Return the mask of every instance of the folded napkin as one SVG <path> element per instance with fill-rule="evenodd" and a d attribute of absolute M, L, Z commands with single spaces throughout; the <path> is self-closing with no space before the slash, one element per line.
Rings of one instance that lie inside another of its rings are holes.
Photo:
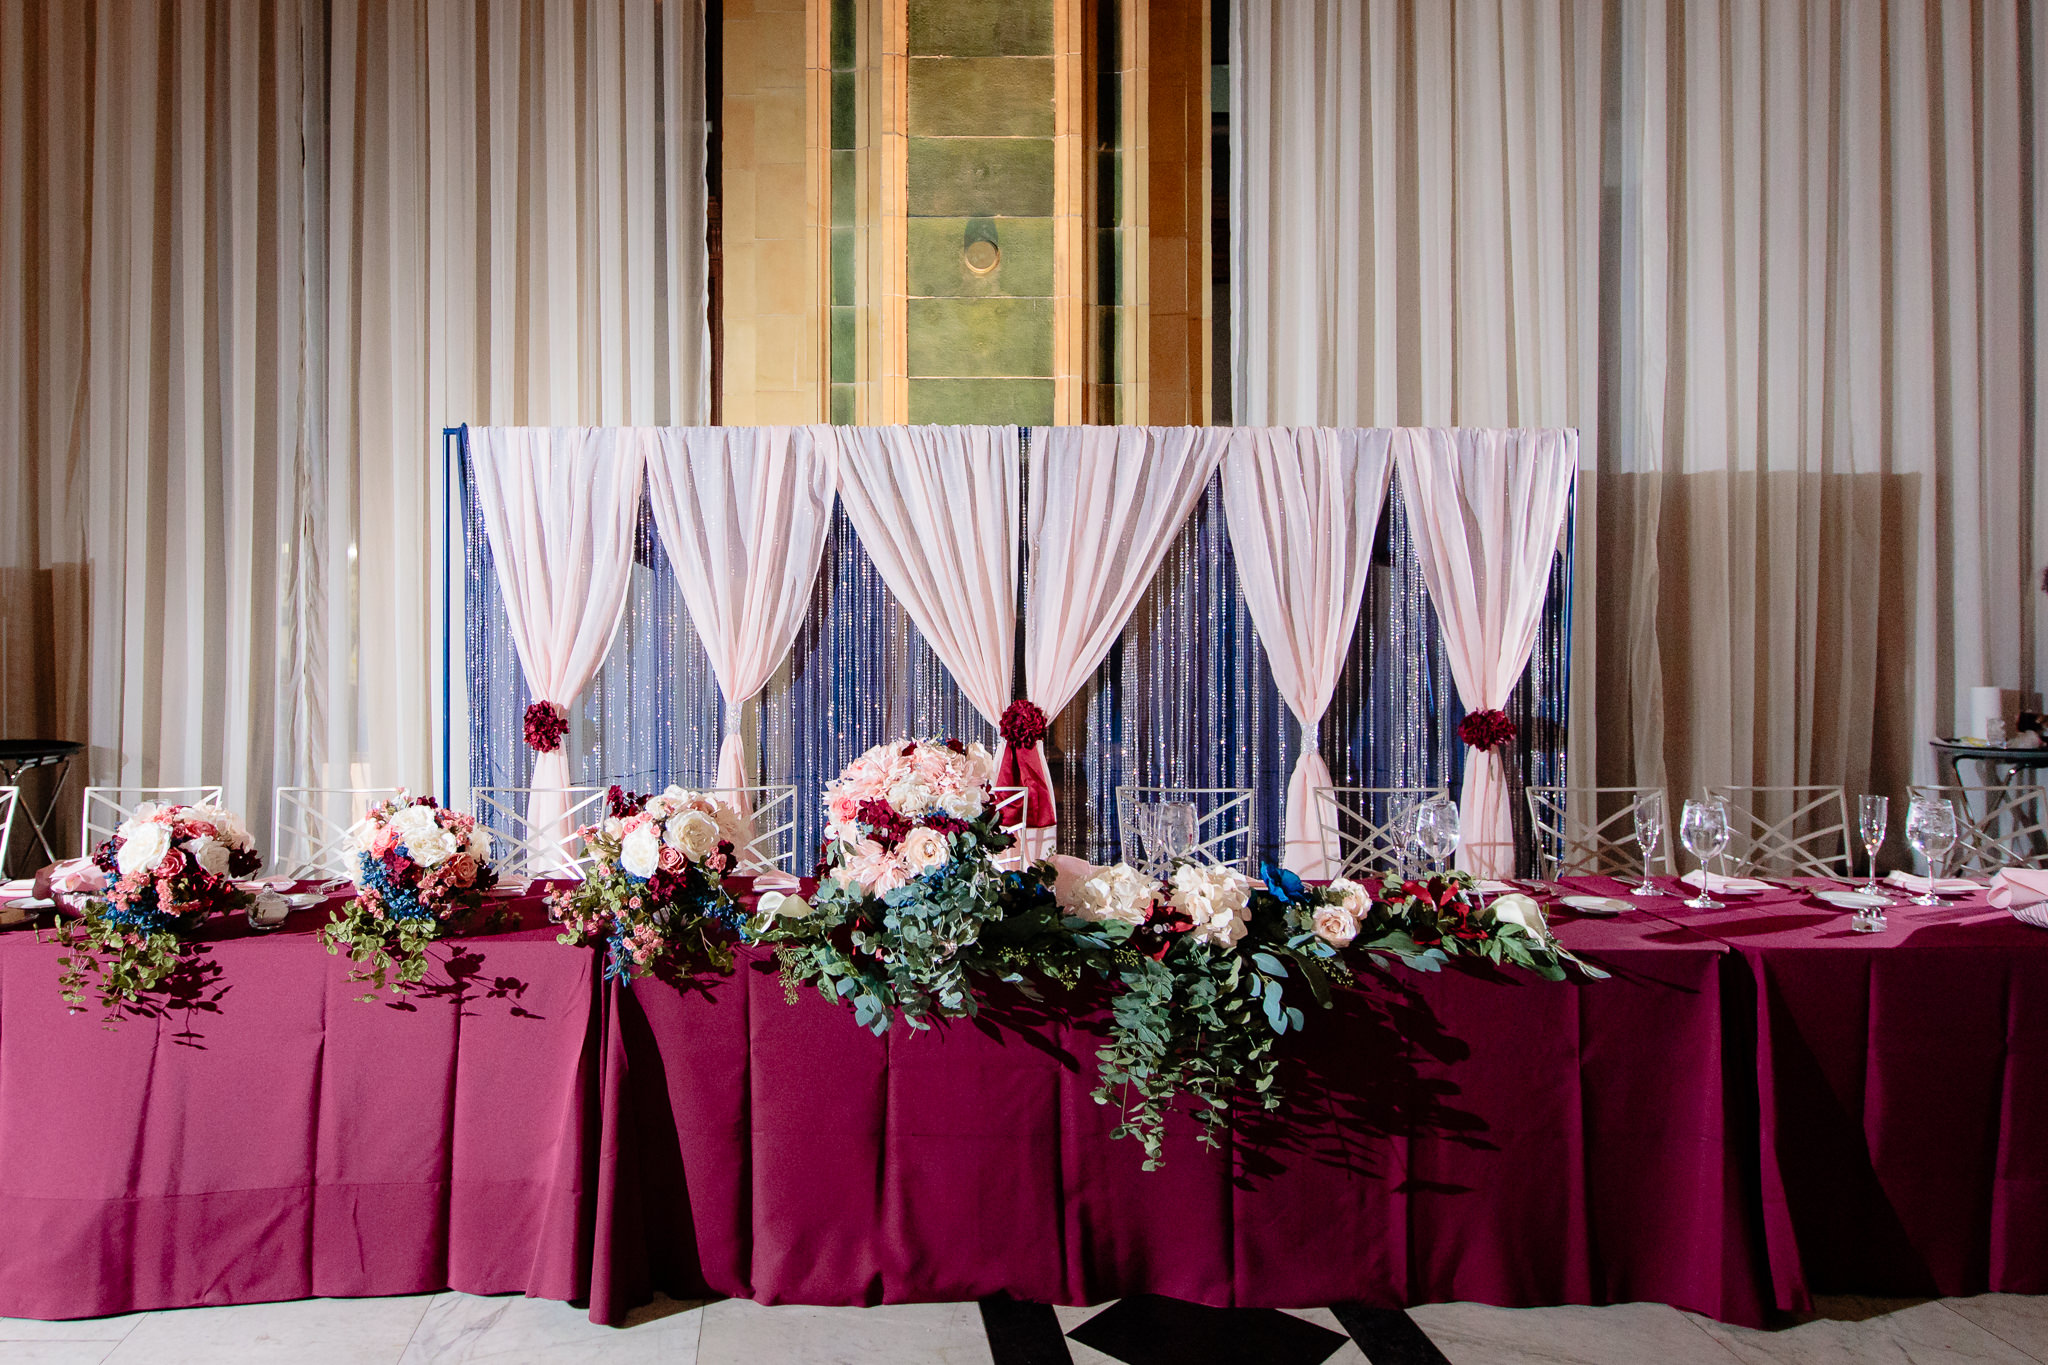
<path fill-rule="evenodd" d="M 33 896 L 35 882 L 31 879 L 10 880 L 0 885 L 0 900 L 5 900 Z"/>
<path fill-rule="evenodd" d="M 1982 883 L 1962 878 L 1944 878 L 1934 883 L 1933 889 L 1938 893 L 1960 895 L 1973 893 L 1984 888 Z M 1885 879 L 1889 883 L 1917 894 L 1926 892 L 1929 888 L 1930 878 L 1895 870 Z"/>
<path fill-rule="evenodd" d="M 801 880 L 794 875 L 777 869 L 768 869 L 754 875 L 753 888 L 756 892 L 778 891 L 788 894 L 795 894 L 800 890 Z"/>
<path fill-rule="evenodd" d="M 1750 878 L 1725 876 L 1720 874 L 1705 874 L 1700 870 L 1696 869 L 1680 878 L 1684 883 L 1697 889 L 1701 886 L 1704 874 L 1709 891 L 1731 894 L 1757 893 L 1773 889 L 1772 884 L 1765 880 Z"/>
<path fill-rule="evenodd" d="M 38 886 L 46 886 L 52 896 L 81 896 L 97 894 L 106 890 L 106 878 L 104 872 L 88 859 L 74 859 L 54 864 L 46 869 L 47 882 L 43 882 L 42 873 L 38 877 Z"/>
<path fill-rule="evenodd" d="M 1990 883 L 1989 898 L 1993 906 L 2014 911 L 2035 907 L 2048 906 L 2048 870 L 2008 868 L 1998 873 Z"/>

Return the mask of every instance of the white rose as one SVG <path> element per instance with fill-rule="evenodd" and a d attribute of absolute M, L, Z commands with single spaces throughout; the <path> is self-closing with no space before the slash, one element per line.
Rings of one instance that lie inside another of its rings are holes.
<path fill-rule="evenodd" d="M 946 865 L 950 860 L 950 849 L 946 838 L 930 828 L 920 827 L 910 831 L 901 842 L 898 852 L 912 875 Z"/>
<path fill-rule="evenodd" d="M 934 796 L 928 786 L 914 776 L 905 776 L 888 789 L 886 799 L 895 810 L 907 817 L 915 818 L 928 812 L 934 805 Z"/>
<path fill-rule="evenodd" d="M 623 818 L 616 816 L 610 816 L 605 819 L 601 828 L 605 837 L 614 841 L 620 840 L 624 836 L 625 824 Z"/>
<path fill-rule="evenodd" d="M 122 875 L 154 869 L 172 845 L 168 827 L 153 821 L 132 823 L 117 854 L 117 867 Z"/>
<path fill-rule="evenodd" d="M 491 846 L 489 830 L 480 824 L 474 827 L 470 835 L 467 850 L 471 857 L 481 862 L 488 861 Z"/>
<path fill-rule="evenodd" d="M 771 890 L 762 894 L 758 903 L 758 912 L 764 915 L 803 919 L 813 913 L 813 907 L 800 896 L 790 895 L 780 891 Z"/>
<path fill-rule="evenodd" d="M 1336 878 L 1328 884 L 1327 890 L 1339 898 L 1339 906 L 1355 919 L 1362 920 L 1370 907 L 1370 896 L 1363 885 L 1346 878 Z"/>
<path fill-rule="evenodd" d="M 670 820 L 666 828 L 667 841 L 693 861 L 701 862 L 715 851 L 720 841 L 720 831 L 715 818 L 701 811 L 688 810 Z"/>
<path fill-rule="evenodd" d="M 637 827 L 625 835 L 620 844 L 620 866 L 628 875 L 644 879 L 651 877 L 659 866 L 660 840 L 652 824 Z"/>
<path fill-rule="evenodd" d="M 414 805 L 404 807 L 390 815 L 387 823 L 408 847 L 412 845 L 415 838 L 439 829 L 438 813 L 431 807 Z"/>
<path fill-rule="evenodd" d="M 421 867 L 432 869 L 457 853 L 459 846 L 453 835 L 437 825 L 427 832 L 405 836 L 405 846 L 408 853 Z"/>
<path fill-rule="evenodd" d="M 187 846 L 194 860 L 205 873 L 218 877 L 227 875 L 230 861 L 230 850 L 226 845 L 211 837 L 203 836 L 191 841 Z"/>
<path fill-rule="evenodd" d="M 984 807 L 980 788 L 947 793 L 937 800 L 938 808 L 947 815 L 960 820 L 971 822 L 982 814 Z"/>
<path fill-rule="evenodd" d="M 1326 905 L 1316 909 L 1311 919 L 1315 934 L 1326 942 L 1338 947 L 1346 946 L 1356 937 L 1359 926 L 1356 918 L 1346 909 L 1341 906 Z"/>
<path fill-rule="evenodd" d="M 1544 917 L 1539 903 L 1529 896 L 1521 893 L 1507 893 L 1494 898 L 1489 904 L 1497 922 L 1518 925 L 1534 939 L 1541 940 L 1547 937 Z"/>
<path fill-rule="evenodd" d="M 1215 946 L 1229 946 L 1240 940 L 1246 932 L 1245 920 L 1249 902 L 1249 882 L 1240 875 L 1225 869 L 1184 864 L 1175 870 L 1171 903 L 1193 921 L 1192 937 Z"/>

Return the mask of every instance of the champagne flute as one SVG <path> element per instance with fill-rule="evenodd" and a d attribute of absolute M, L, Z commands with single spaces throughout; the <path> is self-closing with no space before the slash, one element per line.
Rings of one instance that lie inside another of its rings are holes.
<path fill-rule="evenodd" d="M 1666 817 L 1663 791 L 1654 791 L 1637 798 L 1633 811 L 1634 831 L 1643 858 L 1643 873 L 1641 884 L 1630 889 L 1629 894 L 1640 896 L 1660 896 L 1664 894 L 1652 881 L 1652 858 L 1661 844 L 1665 835 Z"/>
<path fill-rule="evenodd" d="M 1911 902 L 1922 906 L 1939 904 L 1933 889 L 1941 875 L 1943 861 L 1956 842 L 1957 830 L 1954 810 L 1948 799 L 1917 797 L 1910 803 L 1907 824 L 1908 841 L 1928 862 L 1928 878 L 1926 889 Z"/>
<path fill-rule="evenodd" d="M 1131 847 L 1127 851 L 1129 861 L 1140 870 L 1150 872 L 1156 859 L 1156 838 L 1153 832 L 1153 804 L 1142 802 L 1130 802 L 1127 809 L 1129 818 L 1127 832 Z"/>
<path fill-rule="evenodd" d="M 1712 899 L 1709 861 L 1724 852 L 1730 837 L 1725 807 L 1716 800 L 1686 800 L 1682 811 L 1680 835 L 1684 845 L 1700 862 L 1701 886 L 1699 895 L 1685 900 L 1684 904 L 1695 909 L 1724 909 L 1723 903 Z"/>
<path fill-rule="evenodd" d="M 1858 829 L 1860 838 L 1866 850 L 1869 874 L 1862 893 L 1889 904 L 1890 898 L 1881 889 L 1876 877 L 1875 859 L 1888 834 L 1889 798 L 1882 795 L 1860 795 L 1858 799 Z"/>

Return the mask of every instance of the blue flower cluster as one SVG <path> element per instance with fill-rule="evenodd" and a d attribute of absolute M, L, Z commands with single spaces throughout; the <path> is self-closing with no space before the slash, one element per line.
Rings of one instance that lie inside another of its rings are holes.
<path fill-rule="evenodd" d="M 382 861 L 364 852 L 357 852 L 360 884 L 378 896 L 391 919 L 417 919 L 432 917 L 420 903 L 415 891 L 396 882 Z"/>

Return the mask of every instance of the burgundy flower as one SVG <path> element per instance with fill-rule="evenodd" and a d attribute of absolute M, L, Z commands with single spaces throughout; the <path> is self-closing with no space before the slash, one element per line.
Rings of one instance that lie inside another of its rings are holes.
<path fill-rule="evenodd" d="M 567 711 L 557 703 L 542 700 L 532 703 L 524 714 L 524 741 L 537 752 L 550 753 L 558 750 L 568 727 Z"/>
<path fill-rule="evenodd" d="M 967 822 L 943 813 L 934 813 L 923 818 L 921 822 L 924 826 L 944 835 L 950 835 L 968 832 L 971 827 Z"/>
<path fill-rule="evenodd" d="M 912 822 L 882 799 L 872 798 L 861 803 L 857 812 L 858 822 L 869 828 L 885 847 L 894 849 L 912 829 Z"/>
<path fill-rule="evenodd" d="M 1487 751 L 1498 749 L 1512 742 L 1517 733 L 1515 724 L 1503 710 L 1482 710 L 1468 713 L 1460 723 L 1457 732 L 1459 739 L 1472 748 Z"/>
<path fill-rule="evenodd" d="M 1013 747 L 1028 748 L 1041 742 L 1048 730 L 1048 718 L 1042 709 L 1027 699 L 1018 699 L 1010 704 L 1003 713 L 999 727 L 1002 738 Z"/>

